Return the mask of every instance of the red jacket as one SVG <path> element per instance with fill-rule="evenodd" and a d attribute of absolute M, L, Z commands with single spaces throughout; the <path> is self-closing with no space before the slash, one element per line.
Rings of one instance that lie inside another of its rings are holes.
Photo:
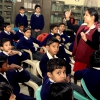
<path fill-rule="evenodd" d="M 79 28 L 75 39 L 73 51 L 72 55 L 75 56 L 75 61 L 77 62 L 86 63 L 84 64 L 89 64 L 90 55 L 94 52 L 94 48 L 93 50 L 89 45 L 85 43 L 83 39 L 81 38 L 77 46 L 77 39 L 78 33 L 79 35 L 82 31 L 86 26 L 87 25 L 81 25 L 83 26 L 79 26 L 81 27 Z M 98 24 L 93 26 L 96 26 L 91 29 L 90 30 L 86 35 L 87 39 L 91 41 L 92 41 L 92 36 L 97 29 L 98 28 Z"/>

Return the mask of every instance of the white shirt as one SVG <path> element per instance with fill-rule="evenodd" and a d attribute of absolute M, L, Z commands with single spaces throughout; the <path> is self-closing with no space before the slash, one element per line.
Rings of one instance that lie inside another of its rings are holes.
<path fill-rule="evenodd" d="M 9 82 L 6 75 L 6 72 L 3 73 L 5 74 L 0 73 L 5 79 Z"/>
<path fill-rule="evenodd" d="M 49 59 L 53 59 L 53 58 L 47 50 L 47 53 L 46 53 Z M 58 58 L 55 54 L 54 57 L 54 58 Z"/>
<path fill-rule="evenodd" d="M 20 14 L 23 18 L 24 14 L 21 14 L 20 12 Z"/>
<path fill-rule="evenodd" d="M 20 33 L 24 33 L 23 32 L 19 30 Z"/>
<path fill-rule="evenodd" d="M 5 33 L 9 35 L 11 34 L 11 33 L 4 30 Z"/>
<path fill-rule="evenodd" d="M 54 33 L 51 33 L 49 34 L 54 35 Z"/>
<path fill-rule="evenodd" d="M 92 67 L 95 69 L 100 70 L 100 68 Z"/>
<path fill-rule="evenodd" d="M 61 35 L 63 35 L 63 31 L 61 34 L 59 30 L 58 29 L 58 33 Z"/>

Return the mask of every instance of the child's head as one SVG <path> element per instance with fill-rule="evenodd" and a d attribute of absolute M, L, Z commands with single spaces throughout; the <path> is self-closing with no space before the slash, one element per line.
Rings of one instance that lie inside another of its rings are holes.
<path fill-rule="evenodd" d="M 61 38 L 60 34 L 54 34 L 54 37 L 60 42 L 61 42 Z"/>
<path fill-rule="evenodd" d="M 23 23 L 19 23 L 18 26 L 19 30 L 22 31 L 23 31 L 24 27 L 24 24 Z"/>
<path fill-rule="evenodd" d="M 11 31 L 11 27 L 10 23 L 3 23 L 3 27 L 5 31 L 10 32 Z"/>
<path fill-rule="evenodd" d="M 51 55 L 52 56 L 56 55 L 58 53 L 59 49 L 59 41 L 55 38 L 53 37 L 49 39 L 48 40 L 46 44 L 46 48 L 47 46 L 48 51 Z"/>
<path fill-rule="evenodd" d="M 0 72 L 2 73 L 6 72 L 10 69 L 12 68 L 9 67 L 8 60 L 7 56 L 4 56 L 0 55 Z"/>
<path fill-rule="evenodd" d="M 31 28 L 27 27 L 29 28 L 24 28 L 23 33 L 24 31 L 24 36 L 27 36 L 25 37 L 30 38 L 31 34 Z"/>
<path fill-rule="evenodd" d="M 59 31 L 63 32 L 65 29 L 65 24 L 64 23 L 60 23 L 58 28 L 59 30 Z"/>
<path fill-rule="evenodd" d="M 15 100 L 16 96 L 13 94 L 13 90 L 11 86 L 8 84 L 4 82 L 0 82 L 0 100 Z"/>
<path fill-rule="evenodd" d="M 100 50 L 98 50 L 94 52 L 93 53 L 90 57 L 90 67 L 94 68 L 92 67 L 100 68 Z"/>
<path fill-rule="evenodd" d="M 23 14 L 25 13 L 25 9 L 22 5 L 19 9 L 19 11 L 22 15 Z"/>
<path fill-rule="evenodd" d="M 50 59 L 47 64 L 47 76 L 55 82 L 62 82 L 66 81 L 66 65 L 64 60 L 59 58 L 53 58 L 55 59 Z"/>
<path fill-rule="evenodd" d="M 50 99 L 48 100 L 72 100 L 73 92 L 72 86 L 68 83 L 64 82 L 57 82 L 59 83 L 54 83 L 50 86 L 49 97 Z"/>
<path fill-rule="evenodd" d="M 35 5 L 35 11 L 36 13 L 40 13 L 41 9 L 41 6 L 39 5 Z"/>
<path fill-rule="evenodd" d="M 0 47 L 3 51 L 7 52 L 11 50 L 12 48 L 10 40 L 6 38 L 4 38 L 0 40 Z"/>
<path fill-rule="evenodd" d="M 58 33 L 58 26 L 56 24 L 52 24 L 51 23 L 50 28 L 51 33 L 55 33 L 53 34 Z"/>

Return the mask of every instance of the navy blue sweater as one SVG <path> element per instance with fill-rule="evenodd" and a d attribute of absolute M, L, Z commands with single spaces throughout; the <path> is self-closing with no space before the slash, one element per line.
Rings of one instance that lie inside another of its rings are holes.
<path fill-rule="evenodd" d="M 35 53 L 36 51 L 34 46 L 33 43 L 35 43 L 39 45 L 41 48 L 41 43 L 39 41 L 32 37 L 29 37 L 31 38 L 27 40 L 27 39 L 24 38 L 26 37 L 22 37 L 18 42 L 17 44 L 17 48 L 20 49 L 25 49 L 29 50 L 30 49 L 32 53 Z"/>
<path fill-rule="evenodd" d="M 24 36 L 24 34 L 18 31 L 17 31 L 15 35 L 16 36 L 16 40 L 18 40 Z"/>
<path fill-rule="evenodd" d="M 46 44 L 49 38 L 50 38 L 54 35 L 50 34 L 44 39 L 43 43 L 42 41 L 42 46 L 46 46 Z"/>
<path fill-rule="evenodd" d="M 9 57 L 8 58 L 8 63 L 10 64 L 15 63 L 13 64 L 21 65 L 21 62 L 24 60 L 28 59 L 26 53 L 25 55 L 24 51 L 20 57 L 18 54 L 12 56 L 8 56 L 2 52 L 1 51 L 0 55 L 5 56 Z"/>
<path fill-rule="evenodd" d="M 28 23 L 27 16 L 26 15 L 22 16 L 20 15 L 22 14 L 18 14 L 16 17 L 15 22 L 15 26 L 16 24 L 17 28 L 19 23 L 23 23 L 25 27 L 28 27 Z"/>
<path fill-rule="evenodd" d="M 41 15 L 40 14 L 38 18 L 36 15 L 37 14 L 32 14 L 30 23 L 31 27 L 33 30 L 38 29 L 42 30 L 44 27 L 44 18 L 42 14 Z"/>
<path fill-rule="evenodd" d="M 93 69 L 91 68 L 92 69 L 87 68 L 85 69 L 80 71 L 76 71 L 74 75 L 75 78 L 81 80 L 79 79 L 83 78 L 85 82 L 88 89 L 93 96 L 98 100 L 100 100 L 100 70 Z"/>
<path fill-rule="evenodd" d="M 0 33 L 0 40 L 4 38 L 6 38 L 10 40 L 12 45 L 13 45 L 13 39 L 15 39 L 15 35 L 12 33 L 8 35 L 8 34 L 3 31 Z"/>

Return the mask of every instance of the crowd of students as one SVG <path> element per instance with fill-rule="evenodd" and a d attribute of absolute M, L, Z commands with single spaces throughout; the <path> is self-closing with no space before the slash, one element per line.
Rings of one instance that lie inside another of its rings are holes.
<path fill-rule="evenodd" d="M 73 25 L 70 21 L 71 10 L 65 13 L 67 26 L 71 29 L 76 33 L 76 37 L 74 33 L 69 37 L 66 31 L 65 32 L 65 27 L 66 27 L 64 23 L 60 23 L 59 25 L 53 24 L 50 25 L 50 32 L 47 36 L 42 42 L 37 40 L 37 38 L 41 33 L 42 28 L 43 30 L 44 24 L 44 18 L 42 14 L 40 13 L 41 9 L 40 5 L 36 5 L 35 8 L 35 13 L 31 16 L 31 20 L 30 22 L 31 28 L 28 27 L 28 22 L 27 17 L 25 14 L 25 8 L 20 6 L 19 13 L 16 17 L 15 22 L 16 27 L 18 27 L 18 31 L 16 32 L 12 31 L 10 23 L 3 22 L 3 30 L 0 34 L 0 51 L 1 49 L 0 56 L 0 100 L 16 100 L 29 100 L 35 100 L 34 97 L 25 95 L 21 93 L 20 92 L 19 82 L 22 83 L 27 82 L 30 80 L 34 81 L 38 86 L 42 85 L 41 94 L 40 92 L 41 98 L 43 100 L 74 100 L 73 94 L 73 90 L 77 91 L 77 92 L 83 96 L 86 96 L 83 89 L 79 86 L 71 81 L 71 77 L 73 76 L 75 80 L 79 80 L 83 78 L 85 82 L 87 87 L 92 95 L 98 100 L 100 100 L 100 87 L 99 85 L 100 81 L 99 76 L 100 78 L 100 70 L 99 66 L 100 62 L 99 39 L 99 34 L 98 27 L 99 29 L 98 19 L 98 15 L 97 11 L 93 8 L 88 8 L 85 14 L 84 18 L 84 22 L 87 23 L 80 26 L 76 25 Z M 24 65 L 22 66 L 21 67 L 21 63 L 23 60 L 30 59 L 29 54 L 25 52 L 24 52 L 23 48 L 24 49 L 31 51 L 33 56 L 33 60 L 38 60 L 39 62 L 39 67 L 42 73 L 43 78 L 43 82 L 42 84 L 42 79 L 36 76 L 29 72 L 24 68 L 29 67 Z M 71 60 L 72 56 L 72 55 L 67 54 L 66 50 L 73 52 L 73 56 L 75 57 L 75 63 Z M 72 66 L 70 65 L 73 65 L 75 74 L 71 75 L 73 70 Z M 31 90 L 30 94 L 34 90 Z M 32 88 L 28 87 L 30 91 L 30 89 Z M 70 45 L 66 44 L 70 43 Z M 66 47 L 69 46 L 68 48 Z"/>

